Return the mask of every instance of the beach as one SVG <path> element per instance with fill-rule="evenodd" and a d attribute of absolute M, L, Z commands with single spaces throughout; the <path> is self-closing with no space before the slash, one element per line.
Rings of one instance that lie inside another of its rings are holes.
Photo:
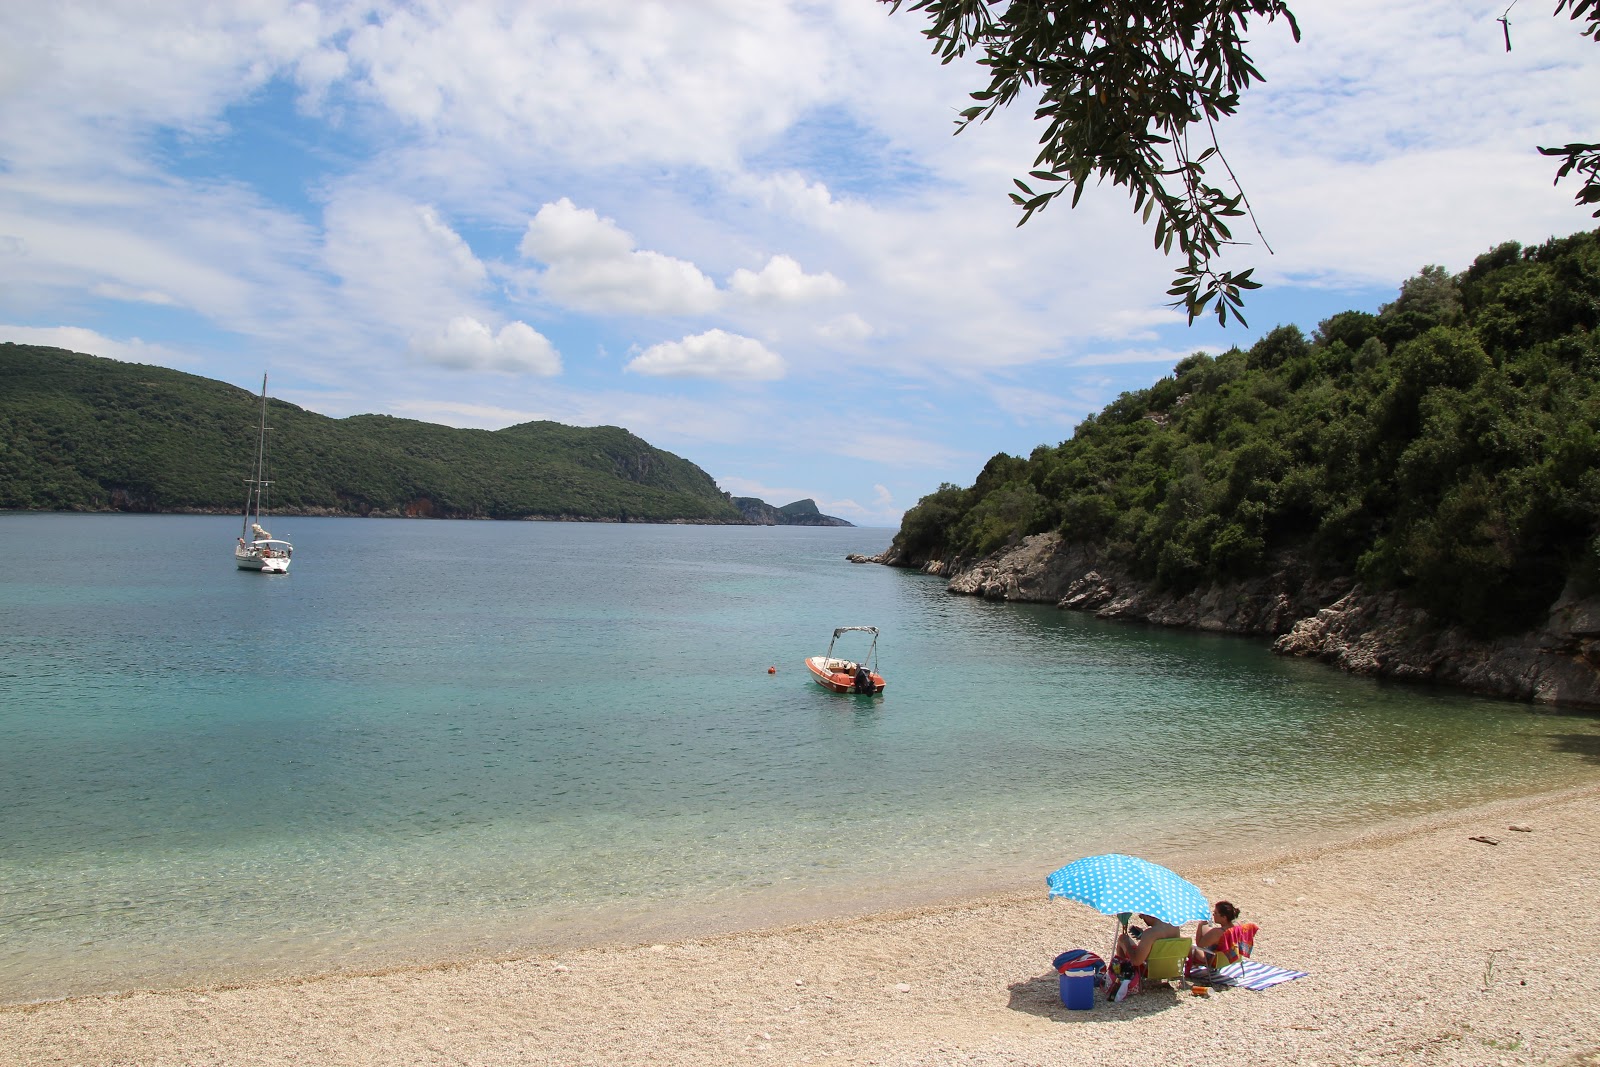
<path fill-rule="evenodd" d="M 1358 836 L 1304 850 L 1243 851 L 1213 865 L 1181 869 L 1213 899 L 1232 899 L 1260 929 L 1255 958 L 1310 974 L 1267 990 L 1158 988 L 1086 1011 L 1067 1011 L 1060 1002 L 1052 957 L 1073 946 L 1106 953 L 1113 921 L 1076 902 L 1045 900 L 1043 881 L 1012 893 L 891 913 L 661 944 L 607 946 L 549 956 L 472 961 L 418 969 L 78 998 L 0 1009 L 0 1064 L 158 1065 L 323 1064 L 623 1065 L 628 1064 L 1055 1064 L 1161 1062 L 1208 1064 L 1600 1064 L 1600 997 L 1595 996 L 1595 946 L 1600 937 L 1600 786 L 1585 787 L 1368 828 Z"/>

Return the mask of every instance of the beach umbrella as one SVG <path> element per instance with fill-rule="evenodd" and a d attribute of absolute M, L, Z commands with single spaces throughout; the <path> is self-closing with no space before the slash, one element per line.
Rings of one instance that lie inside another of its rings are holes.
<path fill-rule="evenodd" d="M 1046 879 L 1050 898 L 1063 897 L 1089 905 L 1104 914 L 1119 916 L 1118 931 L 1126 924 L 1126 913 L 1135 912 L 1149 915 L 1177 926 L 1210 917 L 1210 905 L 1199 889 L 1167 868 L 1136 857 L 1120 854 L 1104 854 L 1079 859 L 1049 874 Z M 1117 959 L 1117 943 L 1114 939 L 1111 960 Z"/>
<path fill-rule="evenodd" d="M 1167 868 L 1136 857 L 1120 854 L 1103 854 L 1079 859 L 1047 875 L 1050 898 L 1063 897 L 1089 905 L 1104 914 L 1143 913 L 1176 925 L 1210 918 L 1211 906 L 1198 888 Z"/>

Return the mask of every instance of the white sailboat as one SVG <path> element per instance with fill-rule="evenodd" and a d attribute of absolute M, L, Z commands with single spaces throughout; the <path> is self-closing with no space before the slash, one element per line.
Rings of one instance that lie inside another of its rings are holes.
<path fill-rule="evenodd" d="M 254 477 L 245 479 L 247 490 L 243 519 L 243 529 L 234 549 L 235 562 L 239 569 L 279 574 L 287 573 L 293 549 L 288 541 L 274 538 L 260 523 L 268 511 L 268 489 L 272 482 L 267 479 L 266 414 L 267 377 L 264 373 L 261 397 L 261 415 Z"/>

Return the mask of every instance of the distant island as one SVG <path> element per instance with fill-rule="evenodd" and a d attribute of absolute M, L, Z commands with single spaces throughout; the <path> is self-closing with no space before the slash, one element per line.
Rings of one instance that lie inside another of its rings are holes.
<path fill-rule="evenodd" d="M 542 420 L 495 431 L 460 429 L 379 414 L 334 419 L 268 398 L 273 513 L 299 515 L 762 525 L 851 526 L 844 520 L 822 515 L 810 499 L 775 508 L 755 498 L 733 498 L 699 467 L 618 427 L 577 428 Z M 0 343 L 0 510 L 234 513 L 243 505 L 242 481 L 253 455 L 260 399 L 244 389 L 192 374 L 40 346 Z"/>
<path fill-rule="evenodd" d="M 813 500 L 808 498 L 776 508 L 757 498 L 747 497 L 732 497 L 733 501 L 749 523 L 763 525 L 787 525 L 841 527 L 850 527 L 855 524 L 836 517 L 822 514 Z"/>
<path fill-rule="evenodd" d="M 1297 326 L 1279 326 L 1247 349 L 1190 355 L 1149 388 L 1125 393 L 1059 444 L 1038 446 L 1027 457 L 996 454 L 968 488 L 947 483 L 907 512 L 889 550 L 874 560 L 945 576 L 954 592 L 1005 600 L 1045 602 L 1110 618 L 1268 637 L 1282 653 L 1318 657 L 1364 674 L 1441 682 L 1526 700 L 1600 707 L 1600 230 L 1525 247 L 1509 241 L 1480 256 L 1460 275 L 1427 266 L 1375 314 L 1352 310 L 1333 315 L 1306 337 Z"/>

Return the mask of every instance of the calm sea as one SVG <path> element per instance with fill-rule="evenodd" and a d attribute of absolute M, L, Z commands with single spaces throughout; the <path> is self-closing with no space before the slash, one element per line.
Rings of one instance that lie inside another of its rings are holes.
<path fill-rule="evenodd" d="M 1595 719 L 1346 676 L 1318 664 L 1275 658 L 1258 642 L 1110 624 L 1044 607 L 994 604 L 948 595 L 938 579 L 844 560 L 886 548 L 891 530 L 278 519 L 270 527 L 296 544 L 292 574 L 275 578 L 233 569 L 237 519 L 1 514 L 0 532 L 0 1003 L 110 990 L 634 941 L 837 914 L 1038 883 L 1050 868 L 1110 848 L 1174 860 L 1342 831 L 1367 821 L 1595 779 Z M 834 696 L 809 682 L 801 660 L 824 649 L 835 625 L 878 625 L 884 696 Z"/>

